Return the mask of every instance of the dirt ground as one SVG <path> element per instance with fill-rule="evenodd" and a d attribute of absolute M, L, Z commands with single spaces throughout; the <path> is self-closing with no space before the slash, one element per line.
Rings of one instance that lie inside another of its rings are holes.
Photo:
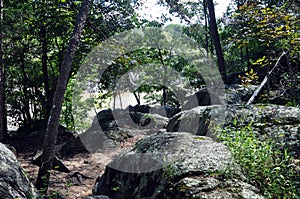
<path fill-rule="evenodd" d="M 120 143 L 120 146 L 110 151 L 99 153 L 80 153 L 75 155 L 71 157 L 61 159 L 63 162 L 71 172 L 67 173 L 60 172 L 53 170 L 51 174 L 48 194 L 51 199 L 61 198 L 66 199 L 81 199 L 87 196 L 92 195 L 92 190 L 95 184 L 95 182 L 98 176 L 104 173 L 106 165 L 117 155 L 123 151 L 129 149 L 137 140 L 143 138 L 141 137 L 128 138 L 125 142 Z M 29 138 L 27 139 L 17 140 L 19 141 L 14 140 L 10 145 L 15 146 L 17 153 L 17 157 L 21 165 L 34 184 L 38 173 L 38 166 L 32 164 L 32 160 L 37 150 L 41 148 L 43 141 L 38 139 Z M 76 171 L 83 175 L 88 178 L 77 178 Z"/>

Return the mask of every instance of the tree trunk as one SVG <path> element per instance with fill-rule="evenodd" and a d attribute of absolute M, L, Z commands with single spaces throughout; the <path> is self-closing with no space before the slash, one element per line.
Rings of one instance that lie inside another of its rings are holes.
<path fill-rule="evenodd" d="M 23 117 L 24 123 L 28 123 L 32 121 L 31 115 L 30 112 L 30 93 L 28 91 L 29 79 L 26 74 L 25 67 L 25 54 L 22 52 L 20 56 L 20 62 L 21 60 L 20 66 L 21 64 L 21 69 L 23 76 L 22 88 L 23 92 L 23 106 L 22 111 L 24 116 Z"/>
<path fill-rule="evenodd" d="M 203 9 L 204 13 L 205 29 L 205 47 L 207 54 L 209 51 L 209 37 L 208 33 L 209 35 L 208 31 L 209 33 L 208 28 L 208 23 L 207 8 L 207 2 L 205 1 L 203 1 Z"/>
<path fill-rule="evenodd" d="M 0 42 L 0 142 L 4 142 L 6 137 L 7 137 L 7 122 L 6 117 L 5 98 L 5 76 L 4 72 L 3 61 L 2 40 L 3 36 L 2 32 L 3 28 L 2 29 L 3 21 L 3 2 L 4 1 L 0 0 Z"/>
<path fill-rule="evenodd" d="M 52 98 L 50 90 L 49 81 L 48 69 L 47 64 L 48 57 L 47 54 L 48 49 L 47 48 L 47 34 L 45 24 L 44 26 L 43 21 L 40 28 L 40 33 L 42 48 L 42 65 L 43 77 L 45 93 L 46 98 L 45 107 L 46 108 L 45 113 L 45 119 L 48 120 L 50 114 L 52 102 Z"/>
<path fill-rule="evenodd" d="M 43 146 L 42 163 L 39 169 L 38 175 L 36 183 L 36 187 L 40 190 L 42 194 L 46 194 L 48 189 L 50 174 L 53 164 L 54 150 L 57 137 L 59 123 L 62 107 L 64 95 L 66 88 L 68 82 L 69 74 L 72 68 L 72 63 L 78 46 L 80 41 L 80 37 L 82 33 L 86 19 L 90 9 L 91 4 L 91 0 L 83 0 L 81 8 L 77 18 L 75 28 L 72 36 L 69 42 L 63 61 L 57 83 L 52 107 L 48 121 L 47 126 L 46 133 Z"/>
<path fill-rule="evenodd" d="M 0 142 L 3 142 L 4 140 L 4 116 L 5 118 L 4 109 L 4 98 L 3 100 L 4 90 L 3 73 L 3 66 L 2 57 L 3 57 L 2 48 L 2 15 L 3 17 L 2 12 L 3 2 L 4 1 L 0 0 L 0 26 L 1 24 L 0 33 Z"/>
<path fill-rule="evenodd" d="M 211 35 L 213 39 L 215 47 L 217 58 L 218 65 L 220 73 L 224 82 L 226 83 L 226 70 L 224 57 L 220 41 L 219 33 L 218 32 L 216 20 L 214 7 L 213 0 L 207 0 L 207 4 L 209 12 L 210 22 Z"/>
<path fill-rule="evenodd" d="M 137 95 L 136 91 L 133 92 L 134 95 L 138 105 L 140 105 L 140 98 L 138 94 Z"/>

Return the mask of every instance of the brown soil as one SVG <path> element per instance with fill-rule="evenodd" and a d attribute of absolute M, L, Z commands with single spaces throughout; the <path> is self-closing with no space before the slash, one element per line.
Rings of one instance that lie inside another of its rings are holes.
<path fill-rule="evenodd" d="M 61 198 L 66 199 L 81 199 L 87 196 L 92 195 L 92 190 L 95 184 L 96 179 L 100 175 L 104 173 L 105 167 L 114 157 L 114 156 L 127 149 L 131 147 L 136 141 L 145 136 L 136 136 L 136 137 L 128 139 L 124 142 L 120 143 L 119 147 L 112 150 L 100 153 L 80 153 L 75 155 L 71 157 L 61 159 L 63 162 L 71 171 L 70 173 L 66 173 L 60 172 L 53 170 L 51 174 L 48 194 L 51 199 Z M 32 137 L 28 138 L 24 138 L 21 140 L 12 140 L 9 144 L 15 147 L 17 153 L 17 157 L 21 165 L 30 178 L 34 185 L 38 172 L 38 166 L 32 164 L 31 162 L 36 152 L 40 149 L 43 142 L 41 138 Z M 81 174 L 89 178 L 76 179 L 78 178 L 73 173 L 78 172 Z"/>

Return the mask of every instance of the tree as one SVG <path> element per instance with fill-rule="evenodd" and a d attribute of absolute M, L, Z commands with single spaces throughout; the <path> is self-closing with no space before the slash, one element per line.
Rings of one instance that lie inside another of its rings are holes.
<path fill-rule="evenodd" d="M 240 60 L 247 63 L 247 71 L 251 69 L 257 72 L 259 76 L 264 77 L 271 69 L 277 61 L 277 59 L 283 51 L 288 52 L 282 59 L 277 69 L 272 74 L 271 78 L 268 79 L 269 84 L 268 89 L 275 88 L 277 92 L 277 96 L 272 96 L 273 100 L 280 96 L 284 96 L 288 101 L 293 102 L 297 96 L 294 92 L 299 86 L 299 76 L 300 72 L 299 55 L 300 43 L 299 36 L 299 5 L 294 1 L 252 1 L 237 1 L 238 9 L 229 16 L 231 21 L 225 28 L 227 36 L 223 37 L 225 46 L 230 54 L 227 56 L 227 60 L 234 64 L 232 58 L 236 57 L 235 55 L 238 49 L 243 55 L 245 52 L 245 60 Z M 244 71 L 245 65 L 237 62 L 240 71 Z M 286 100 L 280 100 L 283 104 L 287 103 Z"/>
<path fill-rule="evenodd" d="M 184 20 L 188 23 L 191 24 L 193 20 L 192 18 L 195 17 L 199 18 L 198 13 L 199 15 L 199 9 L 203 11 L 202 16 L 203 14 L 206 25 L 207 25 L 207 20 L 210 28 L 210 33 L 211 37 L 213 40 L 216 53 L 219 70 L 220 73 L 224 82 L 226 83 L 226 69 L 224 57 L 222 48 L 219 35 L 218 30 L 215 14 L 214 5 L 213 0 L 205 0 L 196 2 L 192 1 L 186 1 L 182 2 L 171 0 L 160 0 L 160 3 L 163 5 L 167 4 L 170 8 L 170 12 L 172 13 L 176 13 Z M 205 49 L 208 49 L 208 37 L 206 33 L 205 34 L 205 41 L 204 45 Z M 208 9 L 208 17 L 207 14 L 207 10 L 205 9 Z M 201 23 L 198 18 L 198 23 Z M 190 9 L 187 8 L 190 7 Z M 203 9 L 200 8 L 203 7 Z"/>
<path fill-rule="evenodd" d="M 0 33 L 0 142 L 3 142 L 4 138 L 4 116 L 5 118 L 4 97 L 5 92 L 4 89 L 4 77 L 3 70 L 2 53 L 2 25 L 3 13 L 2 15 L 3 9 L 3 2 L 4 1 L 0 0 L 0 26 L 1 24 Z"/>
<path fill-rule="evenodd" d="M 213 39 L 215 47 L 217 58 L 218 65 L 220 74 L 221 74 L 222 78 L 225 83 L 227 82 L 226 77 L 226 69 L 224 57 L 222 48 L 218 31 L 216 20 L 214 7 L 213 0 L 207 0 L 207 4 L 209 12 L 209 16 L 210 20 L 209 21 L 210 25 L 211 35 Z"/>
<path fill-rule="evenodd" d="M 43 146 L 42 163 L 39 169 L 36 185 L 36 187 L 42 191 L 43 194 L 47 192 L 50 174 L 53 164 L 54 150 L 57 136 L 60 117 L 65 92 L 69 77 L 72 67 L 72 63 L 74 59 L 77 48 L 79 46 L 80 38 L 91 6 L 92 0 L 83 0 L 82 5 L 78 14 L 74 31 L 65 54 L 58 79 L 54 97 L 53 100 L 53 104 L 48 121 L 47 126 L 46 133 Z"/>

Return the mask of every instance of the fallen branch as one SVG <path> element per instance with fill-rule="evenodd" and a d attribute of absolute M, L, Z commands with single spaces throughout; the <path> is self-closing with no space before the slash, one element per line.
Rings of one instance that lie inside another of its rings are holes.
<path fill-rule="evenodd" d="M 246 105 L 250 105 L 258 95 L 263 87 L 266 83 L 267 82 L 269 77 L 271 74 L 275 69 L 276 68 L 278 67 L 279 63 L 283 56 L 284 56 L 288 53 L 285 52 L 284 51 L 278 59 L 275 65 L 274 66 L 268 73 L 265 77 L 261 84 L 260 85 L 255 91 L 251 97 L 248 101 Z"/>

